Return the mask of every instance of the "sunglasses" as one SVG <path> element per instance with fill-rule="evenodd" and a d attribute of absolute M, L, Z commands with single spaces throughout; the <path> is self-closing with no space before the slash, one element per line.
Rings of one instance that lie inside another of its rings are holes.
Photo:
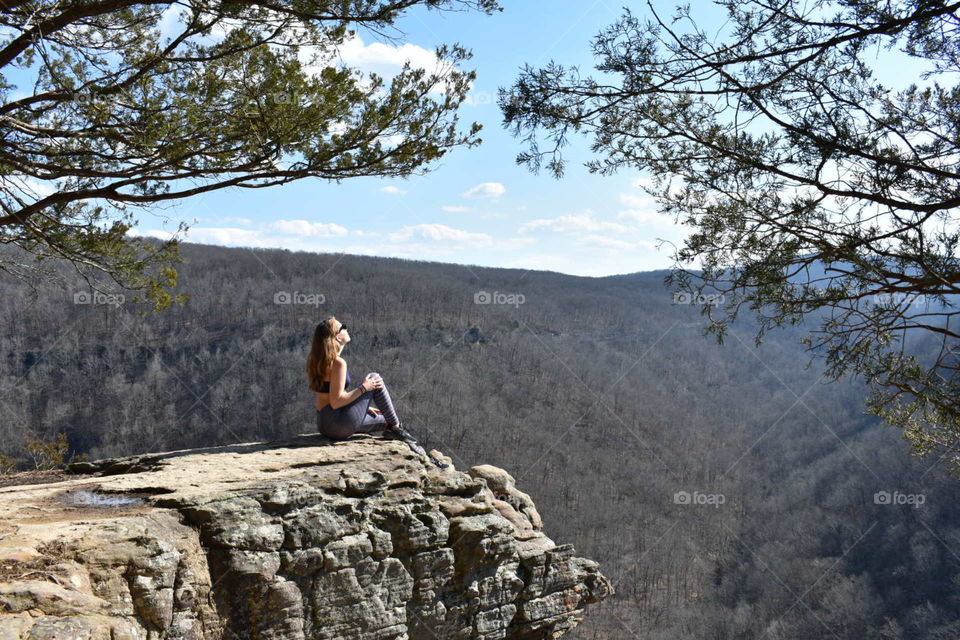
<path fill-rule="evenodd" d="M 338 331 L 337 334 L 338 334 L 343 331 L 346 331 L 347 329 L 347 325 L 345 324 L 341 324 L 341 326 Z"/>

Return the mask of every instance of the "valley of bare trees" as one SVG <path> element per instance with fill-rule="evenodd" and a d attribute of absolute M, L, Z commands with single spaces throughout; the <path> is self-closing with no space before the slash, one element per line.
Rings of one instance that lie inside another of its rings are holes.
<path fill-rule="evenodd" d="M 59 282 L 3 280 L 0 452 L 21 470 L 32 465 L 24 438 L 50 441 L 65 433 L 72 454 L 100 457 L 276 438 L 315 430 L 313 401 L 302 370 L 314 324 L 332 314 L 350 325 L 353 340 L 344 353 L 354 379 L 374 369 L 386 379 L 405 425 L 427 446 L 451 456 L 459 470 L 487 462 L 509 470 L 543 513 L 547 534 L 599 562 L 618 590 L 570 636 L 581 639 L 658 639 L 956 638 L 960 633 L 960 526 L 955 481 L 933 462 L 910 459 L 901 434 L 863 413 L 864 384 L 854 379 L 828 385 L 798 343 L 802 325 L 771 334 L 756 350 L 748 320 L 736 324 L 723 347 L 700 335 L 704 320 L 691 305 L 675 304 L 659 272 L 600 278 L 345 255 L 322 255 L 184 244 L 180 290 L 191 299 L 160 314 L 140 316 L 132 303 L 85 293 L 64 266 Z"/>

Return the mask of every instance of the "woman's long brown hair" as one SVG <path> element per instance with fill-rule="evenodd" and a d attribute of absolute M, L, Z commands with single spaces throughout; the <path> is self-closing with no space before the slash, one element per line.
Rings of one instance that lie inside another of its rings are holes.
<path fill-rule="evenodd" d="M 334 329 L 336 328 L 335 318 L 331 316 L 316 326 L 313 336 L 311 348 L 307 361 L 306 370 L 310 391 L 318 391 L 334 360 L 338 357 L 341 346 L 335 339 Z"/>

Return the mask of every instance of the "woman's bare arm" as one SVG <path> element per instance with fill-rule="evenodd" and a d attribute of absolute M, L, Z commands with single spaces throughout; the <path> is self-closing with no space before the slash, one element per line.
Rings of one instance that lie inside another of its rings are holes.
<path fill-rule="evenodd" d="M 330 406 L 334 409 L 338 409 L 343 406 L 348 404 L 361 396 L 363 392 L 362 385 L 349 392 L 344 391 L 346 376 L 346 361 L 339 357 L 334 360 L 331 366 L 330 381 L 329 400 Z"/>

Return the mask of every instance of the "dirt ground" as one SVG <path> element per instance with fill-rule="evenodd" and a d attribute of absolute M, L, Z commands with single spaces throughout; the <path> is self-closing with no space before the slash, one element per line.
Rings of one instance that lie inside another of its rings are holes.
<path fill-rule="evenodd" d="M 23 485 L 44 484 L 63 481 L 69 479 L 77 478 L 77 474 L 69 474 L 61 470 L 53 470 L 49 471 L 32 471 L 22 472 L 5 476 L 0 476 L 0 487 Z"/>

